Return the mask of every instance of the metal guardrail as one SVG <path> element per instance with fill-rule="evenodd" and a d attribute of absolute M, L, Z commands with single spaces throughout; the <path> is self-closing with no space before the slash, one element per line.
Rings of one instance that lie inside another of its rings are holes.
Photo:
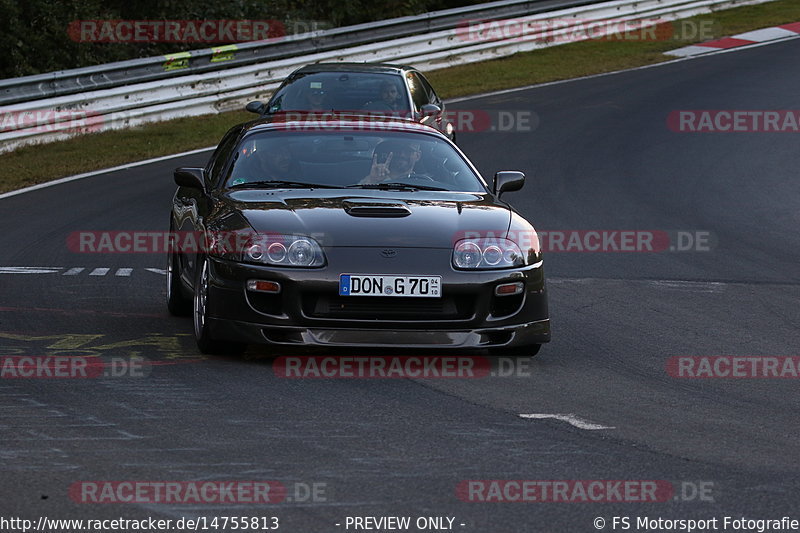
<path fill-rule="evenodd" d="M 290 72 L 307 63 L 353 61 L 409 63 L 428 70 L 500 57 L 519 52 L 563 44 L 559 36 L 572 36 L 570 32 L 588 20 L 640 21 L 644 27 L 651 20 L 667 21 L 709 12 L 716 9 L 766 2 L 772 0 L 615 0 L 514 17 L 512 23 L 533 28 L 522 38 L 499 34 L 475 40 L 465 37 L 463 24 L 472 18 L 463 16 L 452 20 L 455 26 L 445 29 L 397 38 L 223 69 L 212 72 L 198 73 L 86 92 L 18 103 L 12 109 L 27 120 L 17 128 L 0 131 L 0 153 L 23 145 L 68 138 L 82 133 L 126 128 L 149 122 L 218 112 L 239 107 L 251 99 L 267 97 Z M 545 21 L 560 21 L 561 27 L 557 30 L 540 28 Z M 502 25 L 507 19 L 493 19 Z"/>
<path fill-rule="evenodd" d="M 488 3 L 356 25 L 282 37 L 269 40 L 221 46 L 200 50 L 112 63 L 97 66 L 10 79 L 0 80 L 0 106 L 53 97 L 207 72 L 335 50 L 341 48 L 367 44 L 454 28 L 468 19 L 499 20 L 600 2 L 604 0 L 501 0 Z"/>

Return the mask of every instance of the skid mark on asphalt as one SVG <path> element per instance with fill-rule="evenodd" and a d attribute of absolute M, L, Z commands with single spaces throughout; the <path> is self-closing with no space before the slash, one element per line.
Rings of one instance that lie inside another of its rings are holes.
<path fill-rule="evenodd" d="M 743 283 L 734 283 L 710 281 L 668 280 L 636 280 L 614 279 L 592 278 L 549 278 L 547 283 L 556 285 L 567 284 L 623 283 L 627 285 L 635 285 L 664 290 L 691 292 L 703 292 L 716 293 L 723 292 L 727 289 L 729 285 L 739 285 Z"/>

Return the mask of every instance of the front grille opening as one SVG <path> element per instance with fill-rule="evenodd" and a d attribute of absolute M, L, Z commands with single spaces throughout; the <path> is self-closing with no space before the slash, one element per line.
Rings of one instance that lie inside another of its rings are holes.
<path fill-rule="evenodd" d="M 306 316 L 317 318 L 333 318 L 363 320 L 403 320 L 407 321 L 468 319 L 474 315 L 474 298 L 467 296 L 444 296 L 440 298 L 421 298 L 354 296 L 343 296 L 324 294 L 308 294 L 303 296 L 303 309 Z"/>
<path fill-rule="evenodd" d="M 264 336 L 269 342 L 282 344 L 297 343 L 301 343 L 302 339 L 298 332 L 292 330 L 264 328 L 262 332 Z"/>
<path fill-rule="evenodd" d="M 517 312 L 521 308 L 524 298 L 524 293 L 510 296 L 500 296 L 492 295 L 491 312 L 492 316 L 497 317 L 503 317 L 511 315 Z"/>
<path fill-rule="evenodd" d="M 488 344 L 493 345 L 504 345 L 511 341 L 513 334 L 512 332 L 502 331 L 492 331 L 485 333 L 488 340 Z"/>
<path fill-rule="evenodd" d="M 282 294 L 273 294 L 250 291 L 246 291 L 248 301 L 253 308 L 257 311 L 264 314 L 276 316 L 280 316 L 283 311 L 282 298 Z"/>

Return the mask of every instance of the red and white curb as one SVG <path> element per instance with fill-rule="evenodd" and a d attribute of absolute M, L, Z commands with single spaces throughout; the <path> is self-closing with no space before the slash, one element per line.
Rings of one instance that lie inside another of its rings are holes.
<path fill-rule="evenodd" d="M 685 57 L 709 53 L 721 50 L 778 40 L 800 37 L 800 22 L 788 24 L 779 26 L 756 30 L 721 39 L 681 48 L 667 52 L 664 54 L 679 57 Z"/>

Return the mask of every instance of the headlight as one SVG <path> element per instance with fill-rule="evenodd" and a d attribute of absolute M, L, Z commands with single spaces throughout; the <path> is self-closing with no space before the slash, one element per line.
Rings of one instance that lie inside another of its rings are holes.
<path fill-rule="evenodd" d="M 256 235 L 249 238 L 242 251 L 241 259 L 246 262 L 288 267 L 319 267 L 324 265 L 325 261 L 323 251 L 317 242 L 310 237 L 294 235 L 281 235 L 269 234 L 267 235 Z"/>
<path fill-rule="evenodd" d="M 518 245 L 512 241 L 504 238 L 477 238 L 473 239 L 463 239 L 457 242 L 453 251 L 453 263 L 456 268 L 463 269 L 498 269 L 519 267 L 525 265 L 525 259 Z"/>

